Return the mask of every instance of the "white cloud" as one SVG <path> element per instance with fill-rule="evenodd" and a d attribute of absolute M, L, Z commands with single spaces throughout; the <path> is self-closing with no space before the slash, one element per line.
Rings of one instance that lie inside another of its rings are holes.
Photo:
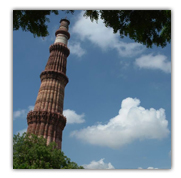
<path fill-rule="evenodd" d="M 104 51 L 108 50 L 109 49 L 116 49 L 119 55 L 121 56 L 128 57 L 136 55 L 141 53 L 145 48 L 144 46 L 138 43 L 126 43 L 121 41 L 120 38 L 119 34 L 114 34 L 112 29 L 110 28 L 105 27 L 105 24 L 104 24 L 102 19 L 99 19 L 97 24 L 95 21 L 93 22 L 90 21 L 90 19 L 85 19 L 87 18 L 83 17 L 83 12 L 81 12 L 78 17 L 77 19 L 78 19 L 72 28 L 72 32 L 73 34 L 77 34 L 79 39 L 80 40 L 85 41 L 83 40 L 88 40 L 99 47 Z"/>
<path fill-rule="evenodd" d="M 130 43 L 118 42 L 113 45 L 115 49 L 117 49 L 118 52 L 120 56 L 129 57 L 137 55 L 143 52 L 145 48 L 144 47 L 144 46 L 138 43 Z"/>
<path fill-rule="evenodd" d="M 22 109 L 23 110 L 18 110 L 13 112 L 13 117 L 14 119 L 20 117 L 25 116 L 26 110 Z"/>
<path fill-rule="evenodd" d="M 170 132 L 167 127 L 168 126 L 168 122 L 165 115 L 165 110 L 161 108 L 159 110 L 153 109 L 155 108 L 146 109 L 140 105 L 140 100 L 131 98 L 125 98 L 122 102 L 118 115 L 113 118 L 109 120 L 107 124 L 103 124 L 99 123 L 97 125 L 89 126 L 83 129 L 71 132 L 71 136 L 81 140 L 90 144 L 109 147 L 112 148 L 118 148 L 122 146 L 130 143 L 136 140 L 153 139 L 161 139 L 168 136 Z"/>
<path fill-rule="evenodd" d="M 83 119 L 85 115 L 84 114 L 78 115 L 75 111 L 68 109 L 63 111 L 63 115 L 65 115 L 67 119 L 67 124 L 80 123 L 82 123 L 86 121 Z"/>
<path fill-rule="evenodd" d="M 141 56 L 141 57 L 136 59 L 135 61 L 135 65 L 136 65 L 141 68 L 152 69 L 157 69 L 162 70 L 162 71 L 167 73 L 171 73 L 171 62 L 167 60 L 167 57 L 163 55 L 157 55 L 153 56 L 152 52 L 151 54 Z"/>
<path fill-rule="evenodd" d="M 159 168 L 149 167 L 146 169 L 157 169 Z"/>
<path fill-rule="evenodd" d="M 71 54 L 73 54 L 79 57 L 83 56 L 86 52 L 80 45 L 80 43 L 78 42 L 75 43 L 74 41 L 73 43 L 69 43 L 68 47 L 69 47 Z"/>
<path fill-rule="evenodd" d="M 115 169 L 113 165 L 109 162 L 110 163 L 106 163 L 105 164 L 104 159 L 105 158 L 101 159 L 98 161 L 93 161 L 89 164 L 87 164 L 81 165 L 86 169 Z"/>
<path fill-rule="evenodd" d="M 138 167 L 138 169 L 144 169 L 142 167 Z"/>
<path fill-rule="evenodd" d="M 27 114 L 29 111 L 34 109 L 34 106 L 28 106 L 28 109 L 21 109 L 13 112 L 13 120 L 17 119 L 18 118 L 26 118 Z"/>
<path fill-rule="evenodd" d="M 149 167 L 146 169 L 157 169 L 159 168 Z M 138 167 L 138 169 L 144 169 L 142 167 Z"/>

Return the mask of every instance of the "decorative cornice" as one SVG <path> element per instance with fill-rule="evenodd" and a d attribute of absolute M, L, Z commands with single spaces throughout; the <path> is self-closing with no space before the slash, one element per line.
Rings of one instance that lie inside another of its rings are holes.
<path fill-rule="evenodd" d="M 60 80 L 63 84 L 65 87 L 68 82 L 68 79 L 66 75 L 64 73 L 55 71 L 43 71 L 40 75 L 41 83 L 44 79 L 48 79 L 48 78 Z"/>
<path fill-rule="evenodd" d="M 69 40 L 70 36 L 69 32 L 61 29 L 59 29 L 55 32 L 55 36 L 59 35 L 57 34 L 62 34 L 66 35 Z"/>
<path fill-rule="evenodd" d="M 70 51 L 65 44 L 61 43 L 57 43 L 50 45 L 49 49 L 50 53 L 51 53 L 52 50 L 56 50 L 63 51 L 64 54 L 68 57 L 70 53 Z"/>
<path fill-rule="evenodd" d="M 63 130 L 66 124 L 66 117 L 65 117 L 61 114 L 57 112 L 40 111 L 30 111 L 27 115 L 27 119 L 28 125 L 32 123 L 36 123 L 41 122 L 54 125 L 61 125 L 62 130 Z"/>

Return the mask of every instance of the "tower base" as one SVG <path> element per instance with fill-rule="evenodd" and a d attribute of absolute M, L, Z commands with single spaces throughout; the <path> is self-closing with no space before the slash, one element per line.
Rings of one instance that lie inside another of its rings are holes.
<path fill-rule="evenodd" d="M 60 149 L 61 149 L 62 137 L 62 132 L 66 124 L 66 118 L 61 114 L 57 112 L 38 111 L 30 111 L 27 116 L 27 122 L 28 124 L 27 133 L 32 134 L 39 135 L 37 136 L 42 136 L 47 139 L 47 145 L 53 141 L 57 143 L 57 148 Z"/>

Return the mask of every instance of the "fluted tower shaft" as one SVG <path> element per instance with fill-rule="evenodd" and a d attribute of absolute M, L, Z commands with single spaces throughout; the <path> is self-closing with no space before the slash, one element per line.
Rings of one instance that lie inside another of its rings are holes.
<path fill-rule="evenodd" d="M 68 31 L 68 26 L 70 22 L 66 19 L 62 19 L 60 22 L 60 27 L 55 33 L 56 38 L 54 44 L 50 46 L 49 51 L 50 51 L 50 55 L 44 71 L 40 75 L 41 83 L 37 98 L 35 103 L 34 110 L 29 112 L 27 116 L 28 128 L 26 132 L 42 136 L 47 139 L 47 145 L 54 140 L 57 144 L 59 149 L 61 149 L 62 137 L 62 132 L 66 124 L 66 118 L 62 115 L 63 111 L 64 93 L 65 86 L 67 85 L 68 81 L 66 74 L 66 70 L 67 58 L 70 52 L 67 46 L 68 39 L 71 37 Z"/>

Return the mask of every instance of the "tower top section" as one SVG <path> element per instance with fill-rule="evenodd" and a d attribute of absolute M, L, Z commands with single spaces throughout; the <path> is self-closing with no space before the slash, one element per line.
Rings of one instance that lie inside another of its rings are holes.
<path fill-rule="evenodd" d="M 65 19 L 61 19 L 60 22 L 61 24 L 62 21 L 66 21 L 68 24 L 69 26 L 70 22 L 68 19 L 64 18 Z"/>
<path fill-rule="evenodd" d="M 62 43 L 66 45 L 67 45 L 68 41 L 68 40 L 70 37 L 70 35 L 68 31 L 69 27 L 70 21 L 66 19 L 61 19 L 60 22 L 60 26 L 59 28 L 55 33 L 56 38 L 54 44 L 57 43 Z"/>

